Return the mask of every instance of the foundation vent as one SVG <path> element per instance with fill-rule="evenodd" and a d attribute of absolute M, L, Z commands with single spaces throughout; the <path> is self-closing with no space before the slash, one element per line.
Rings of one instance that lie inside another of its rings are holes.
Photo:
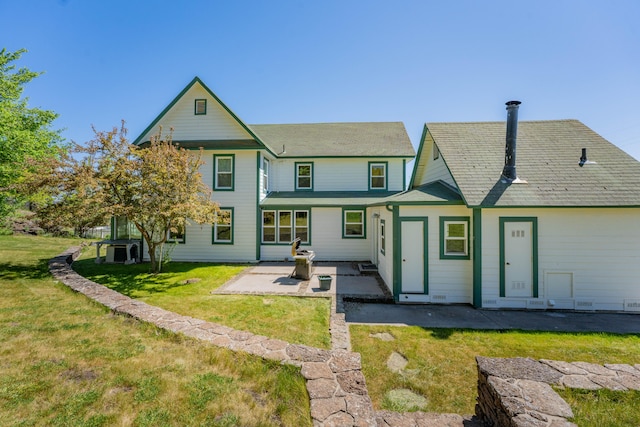
<path fill-rule="evenodd" d="M 625 300 L 624 301 L 624 311 L 635 312 L 640 312 L 640 300 L 636 299 L 627 299 Z"/>
<path fill-rule="evenodd" d="M 537 299 L 531 299 L 527 300 L 527 309 L 545 309 L 546 307 L 546 302 L 545 300 Z"/>
<path fill-rule="evenodd" d="M 432 302 L 445 302 L 447 299 L 446 295 L 433 295 L 431 298 Z"/>
<path fill-rule="evenodd" d="M 498 305 L 498 301 L 495 299 L 483 299 L 482 302 L 482 307 L 497 307 Z"/>
<path fill-rule="evenodd" d="M 592 300 L 576 300 L 575 303 L 575 309 L 578 310 L 595 310 L 594 301 Z"/>

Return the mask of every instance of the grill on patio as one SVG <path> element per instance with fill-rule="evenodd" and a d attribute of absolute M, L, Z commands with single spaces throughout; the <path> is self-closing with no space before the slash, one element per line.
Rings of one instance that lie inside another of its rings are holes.
<path fill-rule="evenodd" d="M 315 251 L 301 250 L 300 248 L 301 238 L 297 238 L 290 243 L 292 244 L 291 254 L 295 261 L 295 269 L 291 276 L 295 278 L 305 280 L 310 280 L 312 275 L 313 263 L 312 261 L 315 257 Z"/>

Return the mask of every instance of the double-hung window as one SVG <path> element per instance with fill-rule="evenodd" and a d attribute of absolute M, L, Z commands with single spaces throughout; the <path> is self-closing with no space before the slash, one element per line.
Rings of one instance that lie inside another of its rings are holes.
<path fill-rule="evenodd" d="M 225 190 L 232 191 L 234 188 L 234 170 L 235 156 L 231 154 L 232 155 L 214 155 L 214 190 Z"/>
<path fill-rule="evenodd" d="M 262 243 L 269 243 L 288 244 L 298 237 L 300 238 L 302 243 L 309 243 L 309 211 L 305 210 L 264 210 L 262 213 Z"/>
<path fill-rule="evenodd" d="M 387 172 L 387 162 L 369 162 L 369 190 L 386 190 L 388 181 Z"/>
<path fill-rule="evenodd" d="M 469 244 L 469 217 L 440 217 L 440 259 L 470 259 Z"/>
<path fill-rule="evenodd" d="M 220 208 L 216 215 L 212 229 L 212 244 L 233 244 L 233 208 Z"/>
<path fill-rule="evenodd" d="M 206 109 L 207 105 L 206 103 L 207 99 L 197 99 L 195 100 L 194 109 L 194 114 L 197 115 L 206 115 Z"/>
<path fill-rule="evenodd" d="M 343 238 L 365 238 L 365 211 L 362 209 L 343 209 Z"/>
<path fill-rule="evenodd" d="M 310 162 L 304 163 L 295 162 L 295 190 L 313 190 L 313 163 Z"/>
<path fill-rule="evenodd" d="M 268 193 L 269 189 L 269 174 L 270 162 L 267 158 L 263 158 L 262 177 L 262 183 L 263 191 L 264 193 Z"/>
<path fill-rule="evenodd" d="M 185 235 L 185 230 L 186 224 L 181 224 L 183 225 L 175 226 L 171 227 L 168 234 L 167 242 L 174 243 L 183 244 L 186 242 Z"/>

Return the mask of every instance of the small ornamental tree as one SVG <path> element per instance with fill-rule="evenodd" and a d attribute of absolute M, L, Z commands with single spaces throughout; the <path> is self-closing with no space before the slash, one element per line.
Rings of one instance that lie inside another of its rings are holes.
<path fill-rule="evenodd" d="M 121 127 L 107 132 L 94 130 L 96 138 L 83 146 L 76 145 L 69 155 L 62 155 L 59 160 L 46 162 L 32 168 L 36 172 L 29 175 L 24 184 L 29 188 L 39 189 L 40 208 L 38 212 L 45 217 L 47 212 L 77 229 L 80 223 L 94 225 L 95 221 L 102 221 L 111 216 L 124 217 L 139 230 L 147 246 L 152 272 L 159 272 L 161 266 L 158 260 L 170 231 L 183 230 L 187 219 L 199 224 L 213 223 L 219 211 L 218 205 L 211 198 L 211 189 L 203 183 L 199 169 L 202 164 L 202 152 L 188 151 L 172 143 L 172 133 L 162 136 L 162 130 L 152 138 L 149 146 L 141 147 L 130 144 L 126 136 L 127 132 L 123 122 Z"/>

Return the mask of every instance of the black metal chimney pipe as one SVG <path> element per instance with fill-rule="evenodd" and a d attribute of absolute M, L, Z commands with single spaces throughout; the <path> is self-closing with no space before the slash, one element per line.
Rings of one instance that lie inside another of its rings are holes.
<path fill-rule="evenodd" d="M 511 182 L 517 179 L 516 166 L 516 143 L 517 135 L 518 113 L 518 109 L 521 102 L 519 101 L 510 101 L 506 103 L 507 115 L 506 145 L 505 152 L 505 163 L 502 175 L 507 180 Z"/>

